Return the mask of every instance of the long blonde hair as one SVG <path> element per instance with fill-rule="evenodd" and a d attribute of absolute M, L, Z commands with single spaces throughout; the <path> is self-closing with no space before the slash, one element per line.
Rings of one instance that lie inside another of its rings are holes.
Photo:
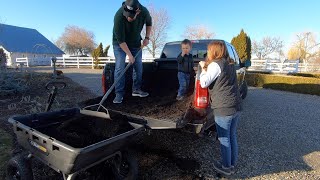
<path fill-rule="evenodd" d="M 207 58 L 205 62 L 204 69 L 207 70 L 209 64 L 215 61 L 218 61 L 223 58 L 226 58 L 226 48 L 224 42 L 220 41 L 213 41 L 209 43 L 207 49 Z"/>

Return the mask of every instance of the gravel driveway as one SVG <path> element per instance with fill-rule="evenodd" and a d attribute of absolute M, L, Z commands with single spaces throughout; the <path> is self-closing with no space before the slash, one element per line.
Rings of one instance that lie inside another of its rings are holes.
<path fill-rule="evenodd" d="M 238 170 L 236 174 L 229 178 L 234 179 L 320 179 L 320 97 L 258 88 L 250 88 L 247 97 L 243 103 L 244 108 L 238 130 L 239 144 L 239 159 Z M 200 174 L 207 179 L 216 179 L 217 177 L 212 165 L 213 158 L 219 158 L 219 144 L 211 138 L 199 138 L 193 135 L 182 133 L 178 131 L 152 131 L 151 136 L 146 136 L 145 140 L 152 151 L 145 150 L 139 153 L 140 161 L 140 177 L 144 179 L 191 179 Z M 96 91 L 97 96 L 99 93 L 101 70 L 78 69 L 68 70 L 62 69 L 65 75 L 82 85 Z"/>

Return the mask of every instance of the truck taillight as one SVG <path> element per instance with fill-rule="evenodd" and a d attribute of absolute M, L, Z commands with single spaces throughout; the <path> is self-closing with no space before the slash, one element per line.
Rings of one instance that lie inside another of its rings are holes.
<path fill-rule="evenodd" d="M 196 90 L 194 98 L 194 106 L 197 108 L 207 108 L 209 103 L 208 90 L 208 88 L 202 88 L 200 84 L 200 80 L 196 80 L 195 84 L 196 88 L 195 90 Z"/>
<path fill-rule="evenodd" d="M 102 76 L 102 89 L 104 95 L 107 91 L 107 87 L 105 73 L 103 73 Z"/>

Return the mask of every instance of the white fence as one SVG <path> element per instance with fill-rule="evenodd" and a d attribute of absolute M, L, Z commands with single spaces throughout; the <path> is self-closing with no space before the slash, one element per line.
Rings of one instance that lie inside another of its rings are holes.
<path fill-rule="evenodd" d="M 320 64 L 315 64 L 309 63 L 307 64 L 303 63 L 299 63 L 299 60 L 293 60 L 282 62 L 281 62 L 278 60 L 272 60 L 268 59 L 270 60 L 251 60 L 251 66 L 247 69 L 250 71 L 259 71 L 268 72 L 285 73 L 289 73 L 308 72 L 320 72 Z"/>
<path fill-rule="evenodd" d="M 115 63 L 115 58 L 113 57 L 99 57 L 99 64 L 96 64 L 96 62 L 94 58 L 92 57 L 57 57 L 56 65 L 60 65 L 64 67 L 70 66 L 80 68 L 81 66 L 85 66 L 93 68 L 97 65 L 100 66 L 105 66 L 105 64 L 110 63 Z M 154 58 L 143 58 L 142 61 L 145 62 L 153 62 Z M 53 66 L 52 62 L 51 65 L 52 66 Z M 125 60 L 128 61 L 128 60 L 129 59 Z"/>
<path fill-rule="evenodd" d="M 89 67 L 94 68 L 96 65 L 101 66 L 105 66 L 106 63 L 115 63 L 115 58 L 113 57 L 99 57 L 99 64 L 96 64 L 96 62 L 94 58 L 92 57 L 57 57 L 56 65 L 59 65 L 65 67 L 78 67 L 76 68 L 85 67 Z M 23 63 L 28 67 L 29 67 L 30 59 L 26 58 L 16 58 L 16 64 Z M 154 58 L 143 58 L 142 61 L 145 62 L 153 62 Z M 51 65 L 52 67 L 53 65 L 53 64 L 50 59 Z M 129 59 L 125 60 L 128 61 L 128 60 Z"/>
<path fill-rule="evenodd" d="M 16 58 L 16 64 L 21 64 L 22 63 L 28 67 L 29 67 L 29 61 L 27 57 L 25 58 Z"/>

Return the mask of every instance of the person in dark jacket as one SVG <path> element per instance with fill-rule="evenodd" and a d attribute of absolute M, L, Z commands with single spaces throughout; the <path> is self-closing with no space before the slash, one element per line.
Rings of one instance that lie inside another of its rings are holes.
<path fill-rule="evenodd" d="M 186 39 L 181 42 L 181 50 L 182 52 L 178 55 L 177 59 L 178 65 L 178 75 L 179 85 L 178 94 L 176 98 L 178 100 L 182 100 L 185 96 L 187 93 L 188 88 L 189 90 L 190 80 L 190 75 L 193 71 L 194 62 L 193 61 L 193 57 L 191 53 L 190 53 L 192 46 L 191 41 L 187 39 Z"/>
<path fill-rule="evenodd" d="M 240 119 L 241 101 L 239 93 L 236 72 L 234 63 L 231 59 L 227 58 L 226 46 L 223 41 L 213 41 L 208 46 L 207 57 L 206 61 L 198 62 L 202 68 L 202 72 L 200 76 L 200 84 L 202 88 L 209 88 L 209 92 L 211 105 L 214 114 L 215 122 L 221 149 L 222 163 L 214 161 L 214 168 L 219 172 L 225 175 L 230 175 L 234 173 L 235 168 L 238 157 L 238 147 L 236 131 L 237 129 L 237 125 Z"/>
<path fill-rule="evenodd" d="M 146 7 L 141 5 L 138 0 L 126 0 L 119 9 L 116 13 L 114 17 L 113 38 L 113 47 L 114 55 L 116 60 L 115 64 L 115 68 L 114 79 L 116 80 L 120 75 L 125 68 L 125 62 L 126 56 L 128 56 L 129 62 L 132 63 L 133 69 L 133 77 L 132 96 L 146 97 L 150 94 L 141 90 L 143 68 L 142 63 L 141 41 L 142 39 L 141 32 L 145 24 L 146 26 L 146 35 L 143 40 L 142 45 L 146 47 L 149 43 L 149 39 L 151 31 L 152 25 L 152 19 L 149 12 Z M 117 104 L 122 103 L 123 97 L 125 93 L 125 77 L 122 77 L 115 87 L 116 96 L 112 102 Z"/>

